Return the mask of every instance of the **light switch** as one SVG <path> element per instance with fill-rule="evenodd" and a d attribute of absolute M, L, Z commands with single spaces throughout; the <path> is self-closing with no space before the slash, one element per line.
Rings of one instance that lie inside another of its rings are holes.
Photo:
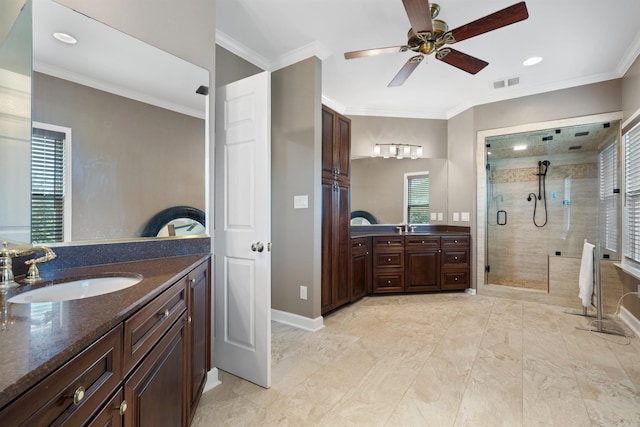
<path fill-rule="evenodd" d="M 430 214 L 430 220 L 433 221 L 437 220 L 437 213 L 433 212 L 431 213 Z"/>
<path fill-rule="evenodd" d="M 438 221 L 443 221 L 443 214 L 444 213 L 441 212 L 437 213 Z"/>
<path fill-rule="evenodd" d="M 299 196 L 294 196 L 294 209 L 304 209 L 308 208 L 308 195 L 297 195 Z"/>
<path fill-rule="evenodd" d="M 460 220 L 459 215 L 459 213 L 458 212 L 454 212 L 453 215 L 453 220 L 454 222 L 458 222 Z"/>
<path fill-rule="evenodd" d="M 470 220 L 470 213 L 468 212 L 462 212 L 461 215 L 461 221 L 465 222 L 469 222 Z"/>

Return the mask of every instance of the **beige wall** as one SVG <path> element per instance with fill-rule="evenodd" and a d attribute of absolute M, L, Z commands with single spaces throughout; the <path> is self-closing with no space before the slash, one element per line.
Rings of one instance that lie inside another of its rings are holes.
<path fill-rule="evenodd" d="M 228 84 L 259 73 L 265 71 L 218 45 L 216 45 L 216 87 L 220 87 Z"/>
<path fill-rule="evenodd" d="M 374 215 L 380 224 L 399 224 L 404 222 L 404 175 L 407 173 L 428 171 L 430 179 L 430 212 L 435 213 L 439 212 L 443 213 L 443 218 L 446 218 L 447 200 L 447 159 L 401 159 L 368 158 L 354 159 L 351 163 L 351 211 L 364 210 Z M 431 224 L 443 224 L 447 221 L 432 221 Z"/>
<path fill-rule="evenodd" d="M 635 61 L 624 76 L 621 85 L 622 96 L 623 116 L 623 121 L 626 121 L 640 110 L 640 57 L 635 60 Z"/>
<path fill-rule="evenodd" d="M 204 210 L 205 204 L 204 156 L 205 122 L 201 119 L 181 114 L 39 73 L 33 73 L 33 120 L 40 122 L 71 128 L 73 169 L 72 190 L 72 240 L 115 239 L 139 237 L 148 220 L 159 211 L 173 206 L 184 205 Z"/>
<path fill-rule="evenodd" d="M 321 265 L 321 125 L 321 61 L 315 57 L 300 62 L 272 73 L 272 200 L 272 308 L 310 318 L 320 317 Z M 293 209 L 293 203 L 295 195 L 307 195 L 309 207 L 305 209 Z M 299 286 L 308 286 L 308 300 L 300 300 Z"/>
<path fill-rule="evenodd" d="M 3 0 L 2 9 L 2 14 L 0 14 L 0 46 L 2 45 L 7 35 L 11 30 L 18 15 L 22 7 L 25 3 L 25 0 Z"/>

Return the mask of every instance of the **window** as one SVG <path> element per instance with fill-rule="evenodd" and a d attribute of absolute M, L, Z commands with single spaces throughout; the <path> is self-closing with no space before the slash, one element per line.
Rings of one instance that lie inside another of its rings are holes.
<path fill-rule="evenodd" d="M 31 148 L 31 243 L 49 243 L 70 241 L 70 188 L 71 184 L 70 175 L 70 130 L 56 126 L 34 123 Z"/>
<path fill-rule="evenodd" d="M 625 153 L 625 235 L 626 237 L 625 242 L 624 255 L 627 259 L 640 264 L 640 125 L 636 125 L 624 135 Z"/>
<path fill-rule="evenodd" d="M 428 224 L 430 217 L 429 194 L 429 177 L 428 172 L 421 172 L 412 174 L 405 174 L 405 222 L 409 224 Z"/>
<path fill-rule="evenodd" d="M 618 160 L 618 140 L 606 146 L 599 154 L 599 210 L 600 214 L 599 225 L 599 238 L 602 249 L 618 253 L 618 175 L 617 170 Z"/>

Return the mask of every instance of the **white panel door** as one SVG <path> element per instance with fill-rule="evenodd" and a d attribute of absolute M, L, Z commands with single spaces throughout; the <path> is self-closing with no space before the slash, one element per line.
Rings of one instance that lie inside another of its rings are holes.
<path fill-rule="evenodd" d="M 215 325 L 214 362 L 218 368 L 265 387 L 270 387 L 271 343 L 270 311 L 271 307 L 270 197 L 270 74 L 264 72 L 217 89 L 216 94 L 216 124 L 215 151 L 216 197 L 214 242 L 215 248 Z"/>

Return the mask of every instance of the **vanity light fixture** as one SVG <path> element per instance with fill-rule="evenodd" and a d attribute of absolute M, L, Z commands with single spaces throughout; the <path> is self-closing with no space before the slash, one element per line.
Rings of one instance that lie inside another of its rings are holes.
<path fill-rule="evenodd" d="M 372 157 L 377 157 L 381 156 L 385 158 L 395 157 L 397 159 L 402 159 L 409 156 L 412 159 L 416 159 L 423 156 L 423 148 L 421 145 L 389 143 L 390 144 L 375 144 L 372 151 Z"/>
<path fill-rule="evenodd" d="M 53 37 L 62 42 L 66 44 L 70 44 L 73 45 L 77 43 L 77 39 L 74 37 L 66 33 L 60 32 L 55 32 L 54 34 L 53 32 Z"/>

